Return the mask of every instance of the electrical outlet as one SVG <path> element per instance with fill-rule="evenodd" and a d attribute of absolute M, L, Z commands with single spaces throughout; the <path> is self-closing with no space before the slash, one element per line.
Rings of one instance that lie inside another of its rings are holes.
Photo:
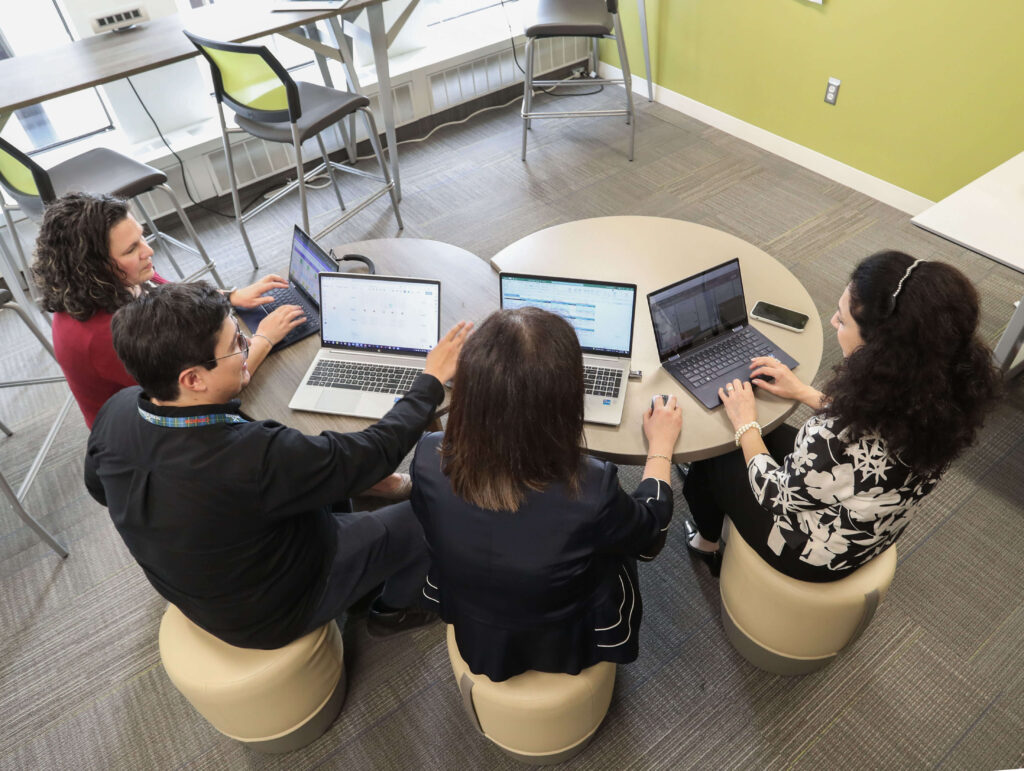
<path fill-rule="evenodd" d="M 837 101 L 838 92 L 841 82 L 838 78 L 830 77 L 828 80 L 826 92 L 824 99 L 827 104 L 835 105 Z"/>
<path fill-rule="evenodd" d="M 149 20 L 148 13 L 143 5 L 121 8 L 114 11 L 108 11 L 103 15 L 90 19 L 92 28 L 95 33 L 120 30 Z"/>

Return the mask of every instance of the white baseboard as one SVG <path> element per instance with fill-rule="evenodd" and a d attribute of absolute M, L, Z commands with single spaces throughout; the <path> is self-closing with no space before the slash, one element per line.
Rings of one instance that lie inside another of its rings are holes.
<path fill-rule="evenodd" d="M 917 215 L 932 205 L 932 201 L 797 143 L 685 96 L 655 84 L 653 93 L 655 101 L 795 163 L 913 216 Z M 647 98 L 647 80 L 633 74 L 632 85 L 634 93 L 643 99 Z M 601 62 L 599 68 L 601 76 L 614 79 L 623 77 L 620 69 Z"/>

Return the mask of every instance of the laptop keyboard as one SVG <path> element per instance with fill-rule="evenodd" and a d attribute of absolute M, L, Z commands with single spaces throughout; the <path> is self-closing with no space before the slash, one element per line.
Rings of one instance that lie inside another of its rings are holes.
<path fill-rule="evenodd" d="M 321 360 L 317 365 L 307 381 L 307 385 L 341 388 L 369 392 L 380 392 L 405 394 L 411 386 L 414 378 L 423 371 L 417 368 L 341 361 Z"/>
<path fill-rule="evenodd" d="M 584 366 L 585 393 L 589 395 L 615 397 L 619 395 L 621 376 L 622 370 L 588 366 Z"/>
<path fill-rule="evenodd" d="M 748 363 L 751 358 L 762 355 L 767 355 L 774 351 L 772 347 L 752 333 L 747 328 L 719 342 L 702 349 L 696 353 L 679 360 L 678 367 L 680 372 L 693 386 L 700 386 L 713 380 L 744 362 Z"/>
<path fill-rule="evenodd" d="M 275 299 L 274 308 L 287 304 L 298 305 L 303 309 L 306 320 L 298 326 L 291 329 L 285 336 L 279 344 L 280 348 L 318 332 L 320 328 L 320 319 L 318 311 L 313 307 L 305 297 L 294 288 L 290 286 L 282 288 L 275 288 L 267 293 Z M 263 306 L 264 311 L 268 313 L 267 306 Z"/>

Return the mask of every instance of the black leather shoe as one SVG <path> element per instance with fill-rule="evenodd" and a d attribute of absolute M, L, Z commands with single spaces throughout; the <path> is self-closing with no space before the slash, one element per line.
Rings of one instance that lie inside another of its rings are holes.
<path fill-rule="evenodd" d="M 367 630 L 370 637 L 376 639 L 388 638 L 407 631 L 433 623 L 438 620 L 438 615 L 430 611 L 411 608 L 383 611 L 377 609 L 377 605 L 375 602 L 370 608 L 367 617 Z"/>
<path fill-rule="evenodd" d="M 721 550 L 717 549 L 713 551 L 709 551 L 696 548 L 691 542 L 694 536 L 698 534 L 696 527 L 688 520 L 684 518 L 683 525 L 686 548 L 689 552 L 703 561 L 708 565 L 711 575 L 715 577 L 719 577 L 721 566 Z"/>

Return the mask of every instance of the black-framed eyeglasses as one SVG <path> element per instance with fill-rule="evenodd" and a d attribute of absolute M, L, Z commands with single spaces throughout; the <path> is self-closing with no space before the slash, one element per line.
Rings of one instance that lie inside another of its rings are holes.
<path fill-rule="evenodd" d="M 236 331 L 235 342 L 239 350 L 229 354 L 219 357 L 215 357 L 202 363 L 203 366 L 223 359 L 232 357 L 241 354 L 243 362 L 247 361 L 249 353 L 249 340 L 247 336 L 243 334 L 236 319 L 232 319 L 234 323 Z"/>

